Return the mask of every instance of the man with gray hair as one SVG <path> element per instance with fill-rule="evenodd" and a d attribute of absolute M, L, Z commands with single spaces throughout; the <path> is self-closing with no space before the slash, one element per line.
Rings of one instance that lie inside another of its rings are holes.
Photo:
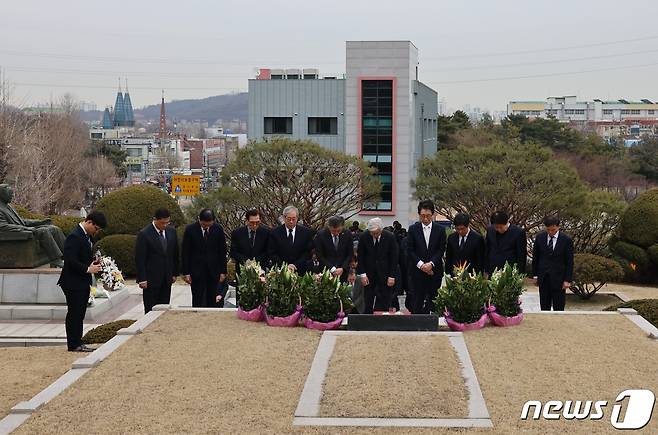
<path fill-rule="evenodd" d="M 332 216 L 327 220 L 326 227 L 320 231 L 314 239 L 315 253 L 321 268 L 326 268 L 329 272 L 335 276 L 340 277 L 341 282 L 347 282 L 350 265 L 353 255 L 353 240 L 351 235 L 348 231 L 344 229 L 344 219 L 340 216 Z"/>
<path fill-rule="evenodd" d="M 51 266 L 62 267 L 64 263 L 62 259 L 64 246 L 66 238 L 60 228 L 52 224 L 51 219 L 37 220 L 23 219 L 10 204 L 13 199 L 14 195 L 13 191 L 8 184 L 0 184 L 0 232 L 31 232 L 51 262 Z"/>
<path fill-rule="evenodd" d="M 360 277 L 364 290 L 365 307 L 364 314 L 371 314 L 375 311 L 389 311 L 393 294 L 393 288 L 396 282 L 399 250 L 395 236 L 390 232 L 383 229 L 383 221 L 379 218 L 374 218 L 368 221 L 367 230 L 359 236 L 357 273 Z"/>
<path fill-rule="evenodd" d="M 313 231 L 307 227 L 298 224 L 298 218 L 299 212 L 297 208 L 293 206 L 288 206 L 283 211 L 284 223 L 271 231 L 270 243 L 268 244 L 269 256 L 274 266 L 278 266 L 284 263 L 288 264 L 289 268 L 301 275 L 310 270 L 312 265 Z"/>

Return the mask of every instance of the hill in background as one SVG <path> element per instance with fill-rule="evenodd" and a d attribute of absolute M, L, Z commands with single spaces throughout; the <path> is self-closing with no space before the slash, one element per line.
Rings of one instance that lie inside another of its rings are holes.
<path fill-rule="evenodd" d="M 219 119 L 228 120 L 238 119 L 246 122 L 247 116 L 247 100 L 248 93 L 243 93 L 213 96 L 201 99 L 197 99 L 175 100 L 170 102 L 166 102 L 166 113 L 168 120 L 184 120 L 191 121 L 196 120 L 207 121 L 211 124 Z M 150 120 L 155 121 L 159 120 L 160 110 L 160 105 L 156 104 L 133 110 L 138 121 L 143 121 Z M 102 117 L 102 111 L 88 111 L 80 113 L 83 121 L 100 121 Z"/>

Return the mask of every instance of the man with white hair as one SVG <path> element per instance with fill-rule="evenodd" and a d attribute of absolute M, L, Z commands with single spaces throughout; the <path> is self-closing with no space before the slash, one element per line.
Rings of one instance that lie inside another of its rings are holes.
<path fill-rule="evenodd" d="M 397 274 L 398 258 L 398 246 L 394 235 L 390 232 L 383 229 L 383 221 L 379 218 L 374 218 L 368 221 L 367 230 L 359 236 L 357 273 L 360 277 L 364 288 L 365 309 L 363 314 L 371 314 L 375 311 L 388 311 L 390 306 Z"/>
<path fill-rule="evenodd" d="M 307 227 L 298 224 L 298 209 L 293 206 L 288 206 L 283 211 L 284 223 L 271 231 L 270 243 L 268 245 L 270 259 L 275 266 L 279 266 L 283 263 L 287 263 L 289 268 L 301 275 L 309 271 L 312 265 L 313 231 Z"/>

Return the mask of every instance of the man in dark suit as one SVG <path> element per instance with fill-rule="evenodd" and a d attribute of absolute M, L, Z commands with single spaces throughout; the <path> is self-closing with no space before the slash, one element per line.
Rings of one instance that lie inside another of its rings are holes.
<path fill-rule="evenodd" d="M 192 306 L 210 308 L 219 306 L 223 307 L 226 287 L 222 285 L 226 279 L 227 267 L 227 254 L 226 241 L 223 228 L 216 223 L 214 211 L 204 208 L 199 214 L 197 222 L 188 225 L 185 229 L 182 244 L 182 274 L 186 283 L 190 284 L 192 293 Z"/>
<path fill-rule="evenodd" d="M 71 232 L 65 240 L 63 253 L 64 263 L 58 283 L 66 296 L 67 312 L 65 323 L 68 350 L 75 352 L 91 352 L 95 349 L 88 348 L 82 343 L 83 321 L 85 316 L 92 282 L 92 274 L 100 272 L 101 268 L 99 261 L 95 261 L 92 252 L 92 238 L 100 228 L 105 228 L 107 224 L 105 216 L 101 212 L 93 211 L 77 226 Z"/>
<path fill-rule="evenodd" d="M 304 274 L 311 269 L 312 265 L 313 234 L 312 230 L 302 225 L 298 225 L 298 209 L 293 206 L 288 206 L 283 210 L 284 223 L 272 230 L 268 249 L 270 259 L 274 265 L 280 265 L 287 262 L 289 268 L 300 275 Z"/>
<path fill-rule="evenodd" d="M 516 225 L 509 223 L 509 217 L 507 213 L 503 211 L 495 211 L 491 217 L 491 224 L 488 228 L 485 243 L 485 262 L 484 269 L 487 275 L 491 276 L 495 269 L 502 269 L 507 262 L 511 265 L 516 265 L 518 270 L 524 274 L 526 270 L 527 248 L 527 239 L 525 230 Z"/>
<path fill-rule="evenodd" d="M 236 262 L 236 274 L 239 275 L 241 268 L 247 260 L 257 260 L 264 270 L 269 266 L 268 249 L 268 245 L 270 237 L 270 230 L 265 226 L 261 224 L 260 211 L 253 209 L 246 211 L 245 221 L 245 225 L 238 228 L 233 231 L 231 237 L 230 257 Z"/>
<path fill-rule="evenodd" d="M 452 276 L 454 267 L 464 263 L 468 264 L 467 273 L 473 272 L 483 272 L 484 254 L 485 249 L 484 238 L 477 232 L 470 227 L 470 217 L 464 213 L 458 213 L 453 220 L 455 232 L 448 236 L 446 251 L 446 272 Z"/>
<path fill-rule="evenodd" d="M 535 283 L 539 285 L 540 307 L 542 311 L 550 311 L 552 306 L 554 311 L 564 311 L 566 289 L 570 287 L 573 276 L 573 261 L 574 256 L 572 239 L 560 230 L 560 222 L 558 217 L 551 216 L 544 219 L 545 231 L 541 231 L 535 238 L 533 249 L 533 275 Z"/>
<path fill-rule="evenodd" d="M 177 277 L 179 266 L 179 251 L 176 230 L 169 226 L 171 220 L 169 211 L 165 209 L 157 209 L 154 215 L 153 221 L 140 231 L 136 239 L 135 257 L 137 273 L 137 281 L 143 292 L 143 298 L 145 313 L 149 313 L 156 304 L 170 304 L 171 288 Z"/>
<path fill-rule="evenodd" d="M 314 240 L 315 250 L 315 254 L 321 269 L 327 268 L 334 276 L 340 277 L 341 282 L 346 283 L 348 278 L 350 265 L 353 255 L 353 238 L 349 231 L 344 229 L 344 219 L 340 216 L 332 216 L 327 221 L 327 227 L 320 231 L 316 236 Z"/>
<path fill-rule="evenodd" d="M 359 236 L 357 273 L 360 277 L 363 287 L 365 305 L 364 314 L 371 314 L 375 311 L 389 311 L 393 294 L 393 287 L 395 286 L 398 266 L 398 245 L 394 235 L 390 232 L 383 230 L 383 224 L 381 218 L 373 218 L 368 222 L 367 230 Z"/>
<path fill-rule="evenodd" d="M 446 236 L 445 231 L 434 219 L 435 207 L 432 201 L 424 200 L 419 203 L 418 210 L 420 221 L 415 223 L 409 228 L 407 238 L 407 253 L 410 265 L 410 277 L 413 282 L 413 289 L 411 305 L 413 314 L 425 314 L 435 311 L 433 303 L 443 278 L 443 260 L 446 244 Z"/>

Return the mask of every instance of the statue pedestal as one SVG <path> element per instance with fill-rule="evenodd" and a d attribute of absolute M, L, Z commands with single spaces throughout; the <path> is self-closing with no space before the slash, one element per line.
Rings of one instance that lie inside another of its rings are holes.
<path fill-rule="evenodd" d="M 0 320 L 64 320 L 67 311 L 65 295 L 57 283 L 62 269 L 38 268 L 36 269 L 0 269 Z M 124 289 L 111 293 L 111 299 L 97 298 L 93 306 L 87 308 L 86 320 L 93 320 L 129 297 L 129 289 Z"/>
<path fill-rule="evenodd" d="M 0 269 L 7 268 L 13 269 L 14 268 L 28 269 L 38 267 L 49 263 L 50 259 L 41 248 L 38 241 L 34 237 L 32 232 L 6 232 L 0 233 Z"/>

